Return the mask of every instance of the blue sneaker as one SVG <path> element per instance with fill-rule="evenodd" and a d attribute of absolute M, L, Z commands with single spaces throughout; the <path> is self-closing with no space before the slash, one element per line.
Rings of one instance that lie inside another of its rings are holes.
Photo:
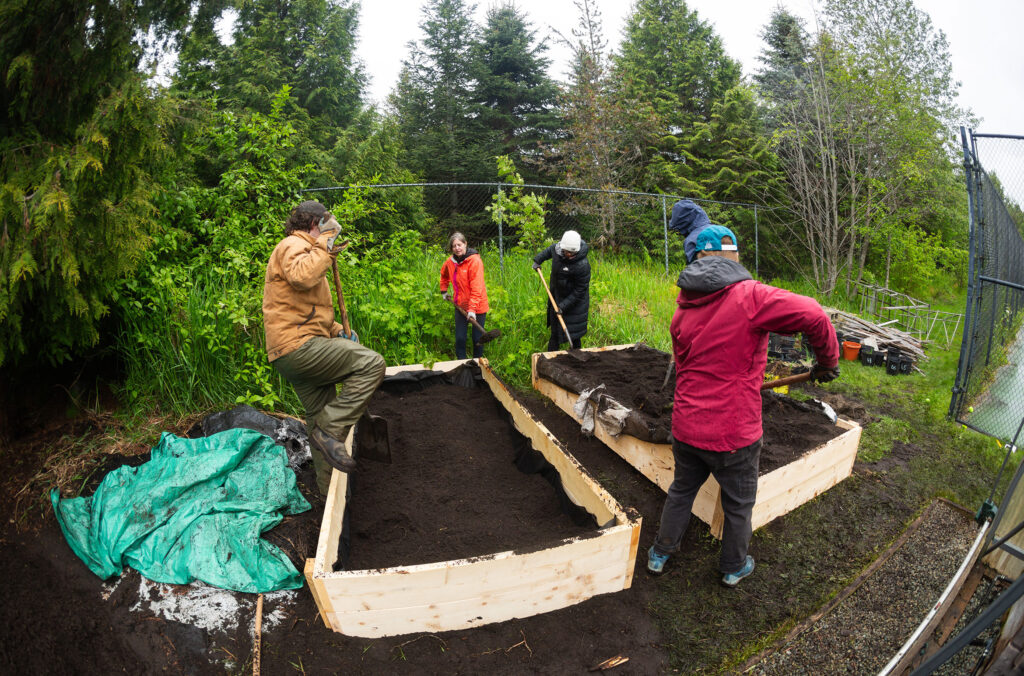
<path fill-rule="evenodd" d="M 723 575 L 721 581 L 722 585 L 731 588 L 735 588 L 739 583 L 743 579 L 751 574 L 755 567 L 755 561 L 752 556 L 747 555 L 743 566 L 736 572 Z"/>
<path fill-rule="evenodd" d="M 664 568 L 670 556 L 666 554 L 660 554 L 656 552 L 653 546 L 649 549 L 647 568 L 648 572 L 653 575 L 660 575 L 664 572 Z"/>

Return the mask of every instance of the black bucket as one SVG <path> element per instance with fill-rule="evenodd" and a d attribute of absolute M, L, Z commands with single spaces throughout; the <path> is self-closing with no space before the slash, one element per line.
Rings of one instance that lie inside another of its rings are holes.
<path fill-rule="evenodd" d="M 902 355 L 899 361 L 899 373 L 902 375 L 909 375 L 912 373 L 913 363 L 913 358 L 907 355 Z"/>
<path fill-rule="evenodd" d="M 865 366 L 872 366 L 874 359 L 874 348 L 867 345 L 862 345 L 859 355 L 861 363 Z"/>
<path fill-rule="evenodd" d="M 889 375 L 899 375 L 901 366 L 900 366 L 902 358 L 899 349 L 890 347 L 887 353 L 886 370 Z"/>

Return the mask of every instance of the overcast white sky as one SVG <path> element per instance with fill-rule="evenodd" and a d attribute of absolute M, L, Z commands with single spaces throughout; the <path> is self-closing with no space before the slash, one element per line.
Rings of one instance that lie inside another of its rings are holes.
<path fill-rule="evenodd" d="M 983 119 L 977 130 L 989 133 L 1024 134 L 1024 56 L 1021 52 L 1021 29 L 1024 24 L 1024 0 L 916 0 L 917 7 L 930 15 L 935 26 L 945 32 L 950 44 L 955 78 L 961 82 L 960 101 Z M 409 41 L 420 39 L 421 0 L 362 0 L 359 53 L 371 78 L 369 99 L 383 101 L 394 86 Z M 759 65 L 756 58 L 764 46 L 759 35 L 777 3 L 806 19 L 809 29 L 814 27 L 814 6 L 813 0 L 688 0 L 687 5 L 715 27 L 730 55 L 742 63 L 745 76 L 753 73 Z M 573 0 L 515 0 L 515 5 L 525 12 L 540 36 L 547 37 L 548 55 L 552 60 L 551 76 L 564 79 L 568 54 L 551 33 L 554 29 L 568 36 L 578 20 Z M 630 5 L 630 0 L 598 0 L 607 41 L 616 48 Z M 494 0 L 478 2 L 476 16 L 481 23 Z"/>

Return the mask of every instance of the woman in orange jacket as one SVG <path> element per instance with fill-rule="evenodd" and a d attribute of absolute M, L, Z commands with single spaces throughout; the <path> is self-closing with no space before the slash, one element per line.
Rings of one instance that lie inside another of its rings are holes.
<path fill-rule="evenodd" d="M 475 319 L 481 328 L 485 325 L 486 314 L 489 309 L 485 283 L 483 262 L 478 252 L 474 249 L 469 248 L 465 236 L 458 231 L 450 236 L 448 247 L 452 255 L 444 261 L 440 273 L 440 290 L 458 306 L 455 310 L 455 350 L 458 359 L 466 359 L 466 347 L 469 319 Z M 478 343 L 483 333 L 475 326 L 473 330 L 474 358 L 483 357 L 482 346 Z"/>

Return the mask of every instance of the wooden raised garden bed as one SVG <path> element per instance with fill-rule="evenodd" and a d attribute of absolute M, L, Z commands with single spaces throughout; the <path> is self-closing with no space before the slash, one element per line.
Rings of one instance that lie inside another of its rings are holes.
<path fill-rule="evenodd" d="M 352 570 L 335 570 L 339 562 L 339 546 L 345 522 L 350 476 L 336 471 L 332 477 L 315 558 L 307 560 L 304 573 L 326 626 L 345 635 L 373 638 L 415 632 L 435 632 L 464 629 L 560 609 L 599 594 L 622 590 L 631 586 L 641 524 L 639 516 L 626 514 L 612 496 L 590 477 L 552 434 L 517 402 L 505 384 L 498 380 L 483 358 L 479 362 L 485 385 L 502 408 L 508 411 L 516 431 L 556 469 L 567 498 L 590 514 L 598 526 L 582 536 L 448 561 L 422 562 L 411 560 L 408 565 Z M 405 429 L 406 440 L 391 438 L 397 466 L 404 446 L 416 453 L 414 431 Z M 434 364 L 432 371 L 449 372 L 466 362 L 457 361 Z M 426 370 L 420 364 L 387 368 L 387 374 Z M 357 472 L 353 490 L 359 492 L 362 467 Z M 495 450 L 481 441 L 479 453 Z M 437 425 L 449 423 L 439 411 Z M 524 480 L 544 480 L 523 475 Z M 346 442 L 351 450 L 352 434 Z"/>
<path fill-rule="evenodd" d="M 785 465 L 761 475 L 758 482 L 757 497 L 752 516 L 752 527 L 756 529 L 812 499 L 851 474 L 860 438 L 861 428 L 856 422 L 839 418 L 836 425 L 845 431 Z M 645 441 L 626 434 L 613 435 L 598 421 L 594 426 L 594 435 L 651 481 L 667 492 L 673 478 L 674 462 L 670 444 Z M 709 477 L 698 493 L 691 512 L 710 526 L 711 534 L 720 539 L 724 520 L 720 501 L 720 488 L 713 477 Z M 532 354 L 532 384 L 535 389 L 549 398 L 560 408 L 575 419 L 582 422 L 572 409 L 579 395 L 537 374 L 537 365 L 540 357 L 551 358 L 567 353 L 563 350 Z M 595 348 L 584 348 L 582 352 L 600 352 L 633 348 L 632 344 Z M 661 371 L 658 380 L 665 374 Z"/>

